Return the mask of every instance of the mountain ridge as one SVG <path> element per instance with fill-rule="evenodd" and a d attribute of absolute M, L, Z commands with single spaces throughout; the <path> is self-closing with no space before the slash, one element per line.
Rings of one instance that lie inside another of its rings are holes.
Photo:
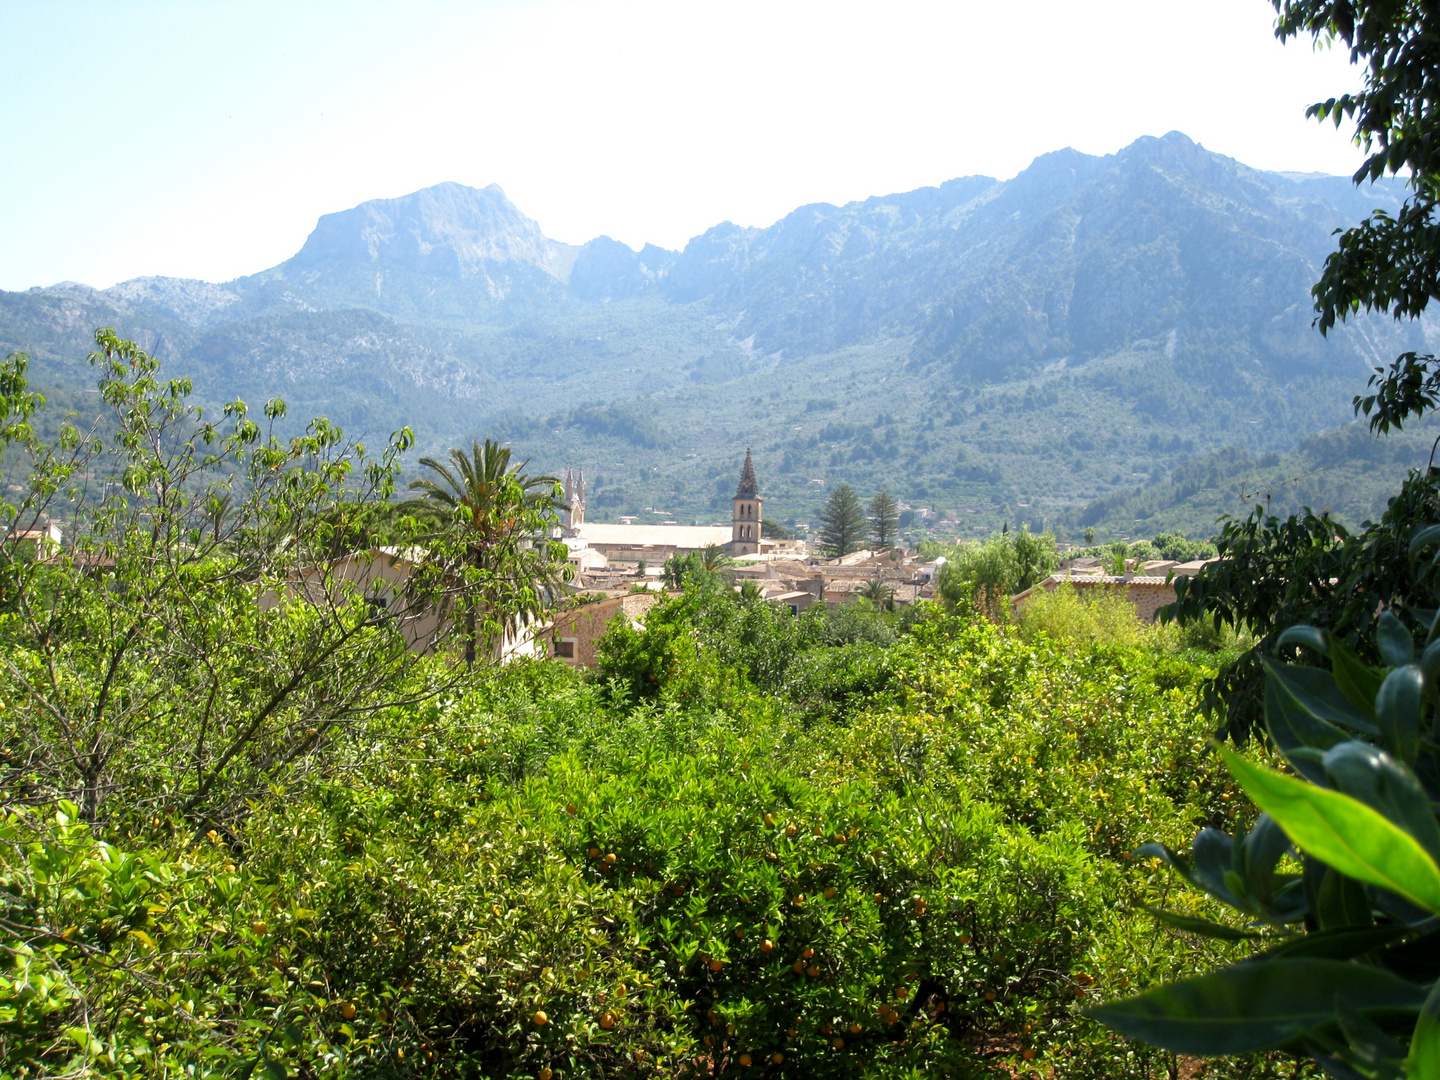
<path fill-rule="evenodd" d="M 994 522 L 1016 506 L 1050 507 L 1056 519 L 1228 442 L 1254 453 L 1273 452 L 1337 423 L 1371 367 L 1408 348 L 1424 347 L 1428 326 L 1364 318 L 1323 338 L 1311 328 L 1309 287 L 1340 228 L 1377 206 L 1393 210 L 1404 195 L 1398 180 L 1355 189 L 1347 178 L 1284 175 L 1253 169 L 1171 132 L 1098 157 L 1067 148 L 1042 155 L 1009 181 L 975 175 L 901 193 L 799 207 L 764 228 L 721 222 L 673 252 L 650 244 L 639 251 L 603 235 L 579 246 L 552 241 L 494 185 L 477 189 L 450 182 L 323 216 L 296 254 L 268 269 L 222 284 L 151 276 L 99 290 L 73 284 L 0 295 L 0 346 L 36 353 L 36 378 L 62 388 L 82 385 L 84 338 L 101 322 L 134 336 L 206 393 L 262 399 L 277 394 L 371 434 L 412 423 L 425 450 L 503 427 L 524 454 L 598 460 L 630 455 L 626 481 L 606 480 L 618 508 L 665 502 L 703 514 L 715 496 L 672 459 L 718 461 L 729 439 L 754 441 L 757 465 L 795 505 L 808 506 L 838 477 L 967 502 L 978 522 Z M 1066 395 L 1089 404 L 1090 420 L 1066 406 Z M 1028 411 L 1019 425 L 995 413 L 1012 407 Z"/>

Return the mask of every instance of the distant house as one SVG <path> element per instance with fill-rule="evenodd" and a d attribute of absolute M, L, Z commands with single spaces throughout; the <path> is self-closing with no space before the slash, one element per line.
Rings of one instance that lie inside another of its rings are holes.
<path fill-rule="evenodd" d="M 548 647 L 549 654 L 572 667 L 590 669 L 597 667 L 597 646 L 600 639 L 616 619 L 625 619 L 638 628 L 640 618 L 661 598 L 657 595 L 636 593 L 587 604 L 556 614 L 551 624 L 538 633 L 537 638 Z"/>
<path fill-rule="evenodd" d="M 436 654 L 450 628 L 451 602 L 444 598 L 432 599 L 418 596 L 411 587 L 411 579 L 422 564 L 419 551 L 379 548 L 349 554 L 322 566 L 305 568 L 291 588 L 312 603 L 344 603 L 357 596 L 376 609 L 383 609 L 395 623 L 410 651 L 422 654 Z M 536 640 L 544 631 L 531 620 L 526 620 L 516 629 L 508 632 L 492 648 L 492 658 L 504 662 L 543 654 Z M 271 607 L 280 601 L 273 594 L 261 599 L 262 607 Z"/>
<path fill-rule="evenodd" d="M 20 529 L 12 527 L 13 531 L 0 530 L 0 541 L 12 545 L 32 545 L 36 558 L 43 560 L 51 558 L 60 552 L 63 544 L 63 533 L 59 524 L 53 522 L 46 525 L 28 529 Z"/>

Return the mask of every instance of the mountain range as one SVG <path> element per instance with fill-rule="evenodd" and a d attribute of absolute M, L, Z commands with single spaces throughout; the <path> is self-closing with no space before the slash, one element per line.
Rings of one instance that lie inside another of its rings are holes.
<path fill-rule="evenodd" d="M 805 205 L 765 229 L 720 223 L 675 252 L 648 245 L 638 252 L 603 235 L 579 247 L 551 240 L 494 185 L 479 189 L 448 183 L 324 216 L 296 255 L 268 270 L 223 284 L 151 276 L 101 290 L 71 283 L 0 294 L 0 351 L 30 352 L 35 382 L 70 402 L 91 382 L 86 342 L 101 324 L 141 341 L 209 401 L 287 397 L 294 415 L 324 413 L 359 435 L 412 425 L 424 451 L 498 434 L 541 469 L 587 466 L 594 518 L 636 513 L 643 520 L 712 520 L 726 511 L 739 460 L 749 446 L 776 520 L 806 521 L 836 482 L 867 492 L 881 485 L 967 534 L 1017 520 L 1138 535 L 1153 499 L 1129 494 L 1228 449 L 1258 461 L 1347 422 L 1349 401 L 1372 368 L 1408 348 L 1425 348 L 1429 326 L 1363 318 L 1324 337 L 1313 329 L 1309 293 L 1335 233 L 1375 208 L 1397 209 L 1405 191 L 1397 180 L 1357 188 L 1346 178 L 1256 171 L 1172 132 L 1099 157 L 1067 149 L 1044 155 L 1010 181 L 977 176 L 844 205 Z M 1195 502 L 1213 519 L 1216 500 Z"/>

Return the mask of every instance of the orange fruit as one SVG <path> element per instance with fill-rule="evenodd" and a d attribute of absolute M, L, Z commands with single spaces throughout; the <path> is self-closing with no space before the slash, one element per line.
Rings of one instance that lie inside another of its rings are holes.
<path fill-rule="evenodd" d="M 768 953 L 774 950 L 774 943 L 769 939 L 764 939 L 759 946 L 762 952 Z"/>
<path fill-rule="evenodd" d="M 833 1031 L 833 1025 L 827 1023 L 821 1027 L 821 1033 L 825 1035 L 830 1035 Z"/>
<path fill-rule="evenodd" d="M 793 906 L 803 906 L 805 899 L 805 894 L 798 894 L 792 901 Z"/>
<path fill-rule="evenodd" d="M 815 954 L 815 950 L 812 948 L 806 948 L 802 953 L 802 957 L 806 959 L 812 958 Z"/>
<path fill-rule="evenodd" d="M 859 1034 L 862 1030 L 862 1024 L 855 1022 L 850 1025 L 849 1030 L 852 1035 Z"/>
<path fill-rule="evenodd" d="M 832 1042 L 832 1046 L 836 1049 L 842 1049 L 845 1044 L 843 1038 L 837 1037 Z"/>
<path fill-rule="evenodd" d="M 895 990 L 895 995 L 898 999 L 903 1000 L 908 997 L 908 989 L 905 987 L 900 987 Z"/>
<path fill-rule="evenodd" d="M 962 945 L 966 945 L 970 942 L 971 938 L 968 933 L 962 933 L 959 937 L 959 943 Z"/>
<path fill-rule="evenodd" d="M 806 969 L 807 976 L 812 977 L 817 977 L 821 974 L 819 966 L 812 966 Z"/>
<path fill-rule="evenodd" d="M 613 852 L 605 855 L 605 862 L 610 864 L 614 864 L 617 860 L 617 856 Z"/>
<path fill-rule="evenodd" d="M 607 1012 L 601 1015 L 600 1022 L 601 1029 L 609 1030 L 613 1028 L 615 1023 L 614 1017 L 611 1013 Z"/>
<path fill-rule="evenodd" d="M 542 1026 L 548 1023 L 548 1015 L 542 1010 L 537 1010 L 533 1015 L 532 1020 L 536 1026 Z"/>
<path fill-rule="evenodd" d="M 341 1005 L 340 1013 L 343 1019 L 347 1021 L 354 1019 L 357 1013 L 356 1007 L 353 1003 L 347 1002 Z"/>
<path fill-rule="evenodd" d="M 750 1067 L 752 1059 L 750 1054 L 746 1053 L 740 1055 L 738 1059 L 739 1064 L 743 1067 Z"/>
<path fill-rule="evenodd" d="M 829 887 L 824 892 L 825 899 L 832 899 L 836 895 L 837 891 L 834 887 Z"/>
<path fill-rule="evenodd" d="M 572 804 L 567 804 L 566 811 L 568 814 L 573 815 L 577 813 L 577 809 L 572 802 Z"/>
<path fill-rule="evenodd" d="M 797 959 L 792 966 L 796 974 L 800 974 L 804 972 L 805 964 L 803 960 Z"/>
<path fill-rule="evenodd" d="M 776 1052 L 772 1055 L 771 1059 L 774 1064 L 782 1064 L 784 1061 L 784 1054 L 780 1052 Z"/>
<path fill-rule="evenodd" d="M 764 823 L 768 826 L 772 827 L 776 824 L 772 813 L 766 813 L 764 816 Z"/>
<path fill-rule="evenodd" d="M 252 931 L 257 935 L 265 935 L 268 931 L 268 925 L 263 921 L 256 920 L 251 926 Z"/>
<path fill-rule="evenodd" d="M 553 1074 L 553 1070 L 548 1067 L 543 1067 L 538 1074 L 538 1080 L 552 1080 Z"/>
<path fill-rule="evenodd" d="M 738 929 L 733 933 L 737 940 L 743 940 L 744 936 L 744 931 Z"/>
<path fill-rule="evenodd" d="M 985 999 L 988 1001 L 993 1001 L 997 998 L 993 991 L 987 991 L 985 994 Z"/>
<path fill-rule="evenodd" d="M 708 962 L 709 969 L 713 972 L 718 972 L 722 969 L 723 965 L 722 961 L 713 958 Z"/>
<path fill-rule="evenodd" d="M 1033 1060 L 1036 1055 L 1036 1051 L 1032 1048 L 1027 1048 L 1022 1051 L 1022 1058 L 1027 1061 Z"/>
<path fill-rule="evenodd" d="M 786 1035 L 792 1038 L 798 1036 L 798 1029 L 794 1027 L 786 1028 Z"/>
<path fill-rule="evenodd" d="M 786 837 L 794 837 L 798 831 L 795 825 L 788 825 L 785 830 Z"/>
<path fill-rule="evenodd" d="M 598 848 L 592 848 L 588 850 L 588 854 L 590 858 L 595 859 L 599 858 L 601 853 Z"/>

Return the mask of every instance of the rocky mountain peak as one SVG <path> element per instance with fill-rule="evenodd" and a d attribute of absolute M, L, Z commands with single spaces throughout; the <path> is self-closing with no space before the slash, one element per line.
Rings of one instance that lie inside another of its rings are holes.
<path fill-rule="evenodd" d="M 401 268 L 436 277 L 470 277 L 484 272 L 487 266 L 530 265 L 562 281 L 567 280 L 579 249 L 544 237 L 539 224 L 519 211 L 497 184 L 478 189 L 448 181 L 397 198 L 372 200 L 345 211 L 322 216 L 299 253 L 286 263 L 286 269 L 304 273 L 339 263 Z"/>

